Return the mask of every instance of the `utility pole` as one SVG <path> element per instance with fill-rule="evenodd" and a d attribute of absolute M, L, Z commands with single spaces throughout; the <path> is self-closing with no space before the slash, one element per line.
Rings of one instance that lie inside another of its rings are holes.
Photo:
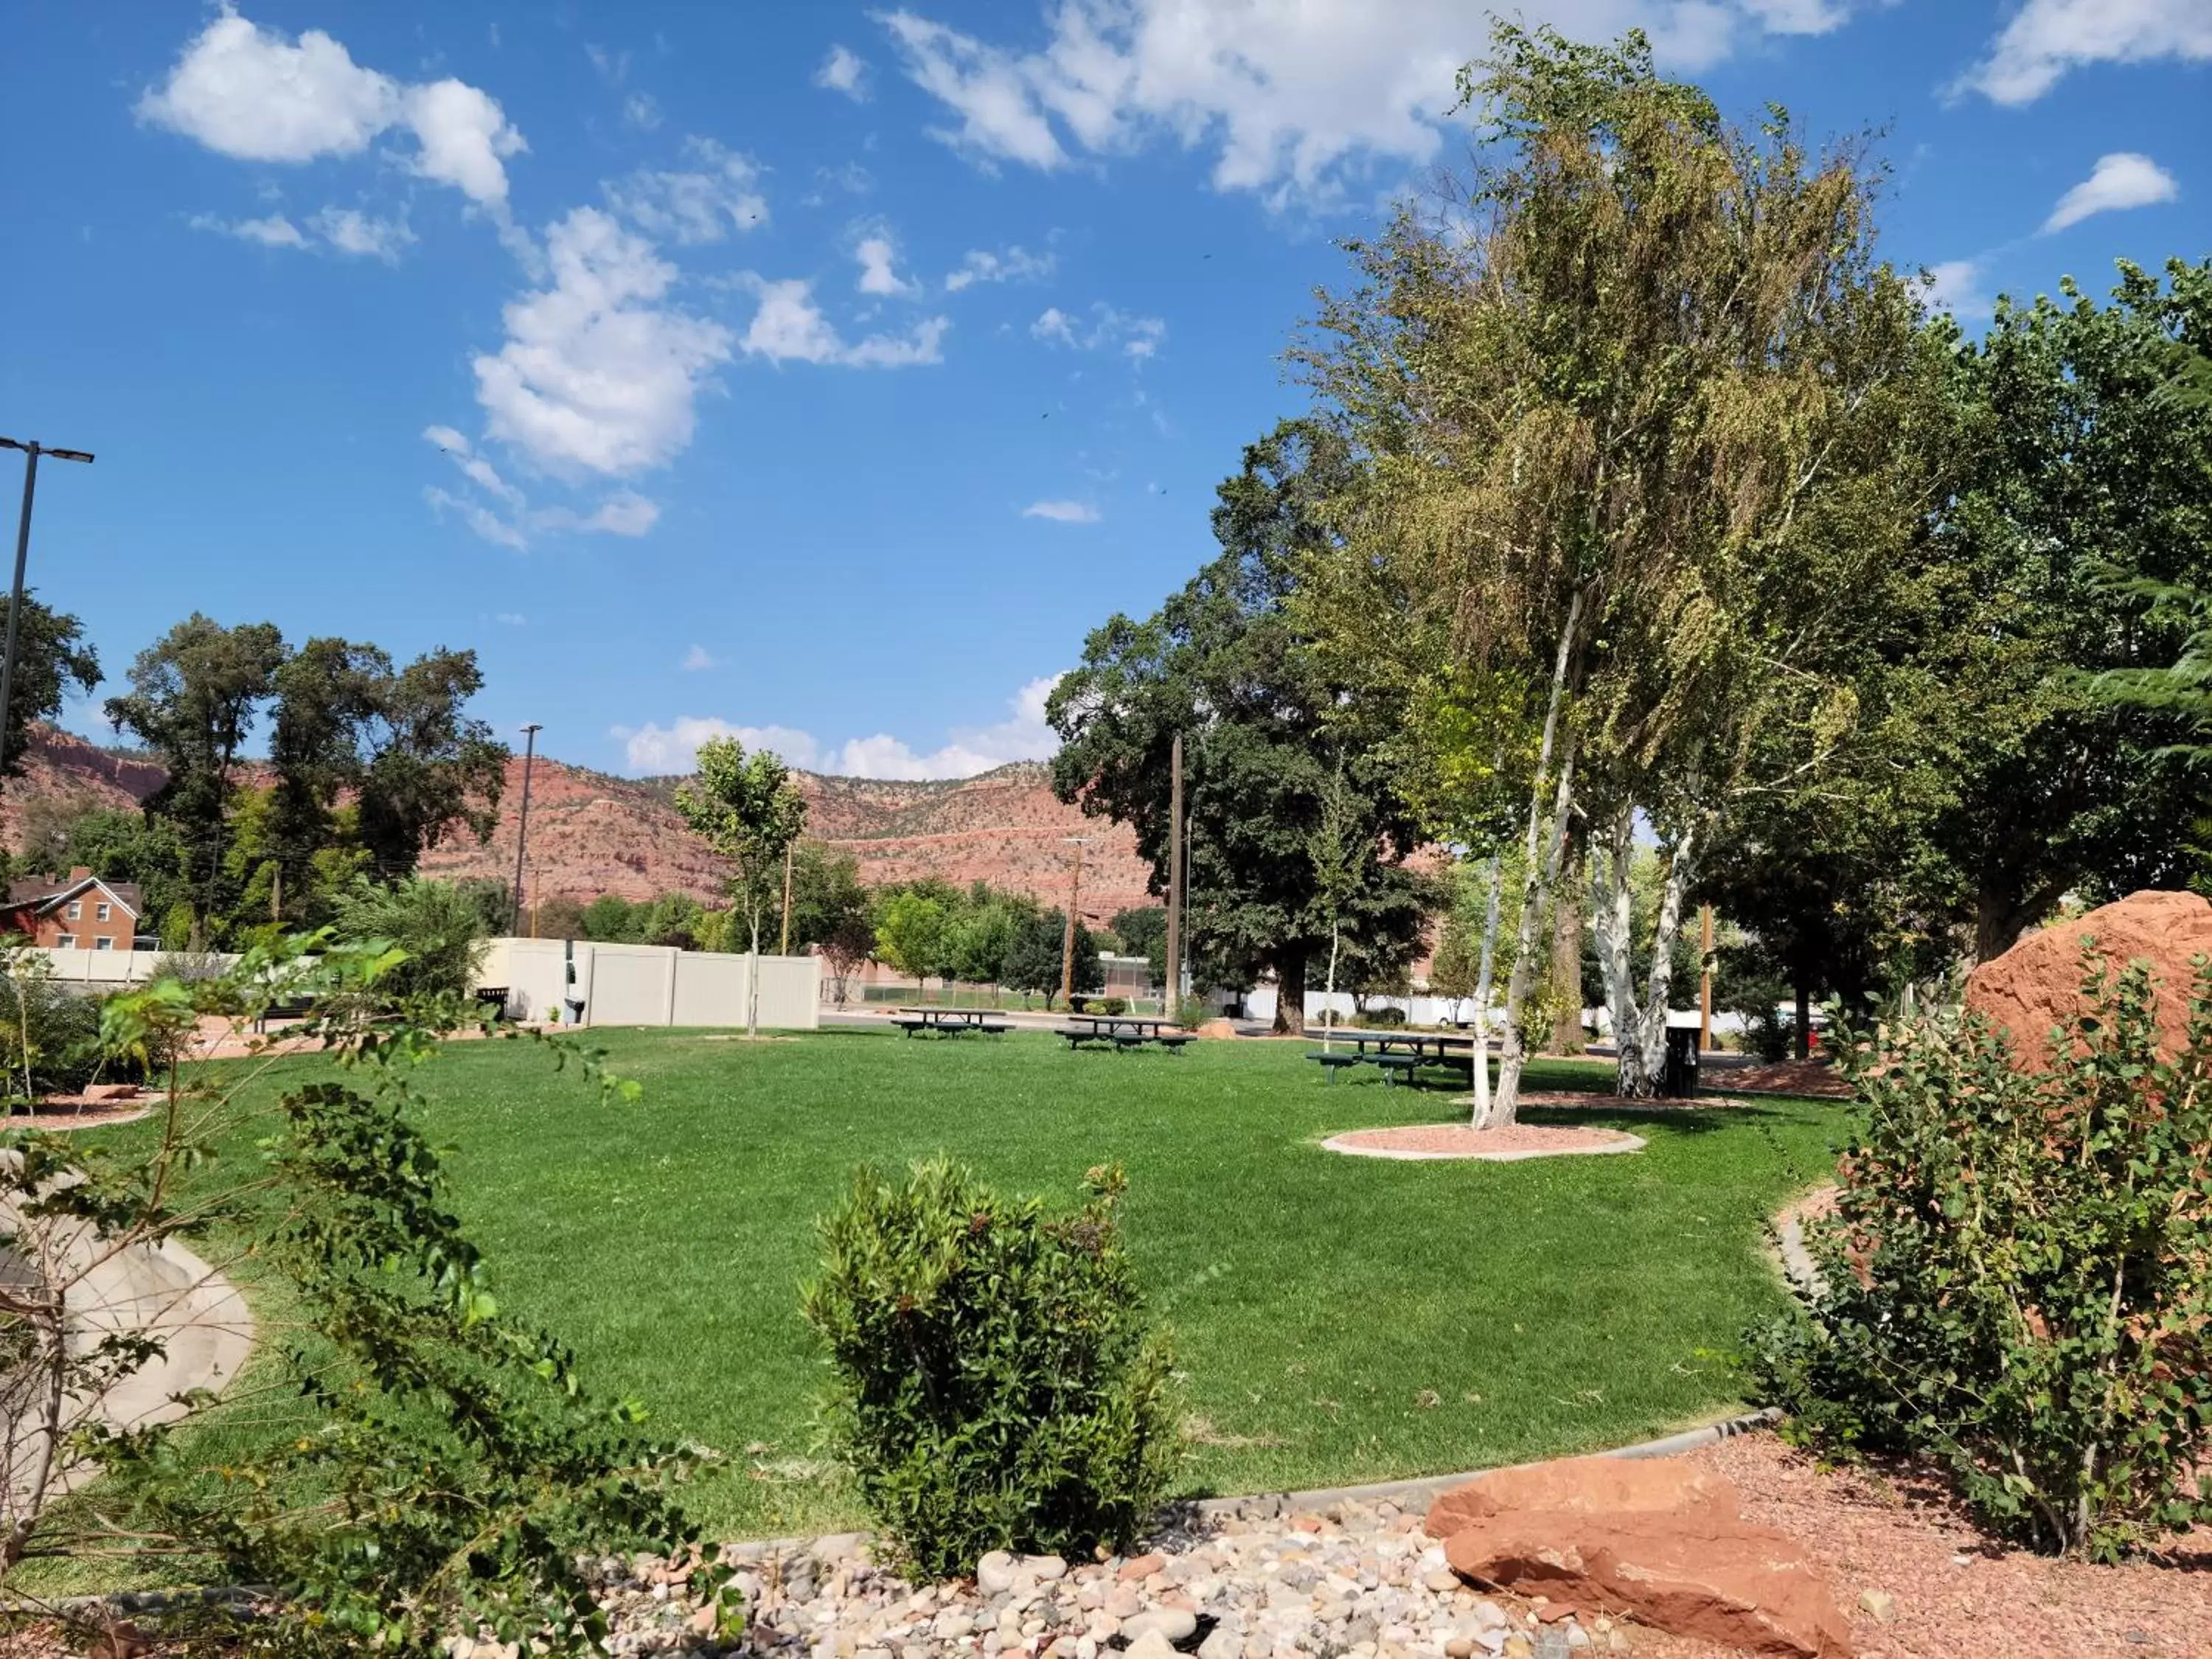
<path fill-rule="evenodd" d="M 1700 1052 L 1711 1052 L 1712 1020 L 1712 969 L 1715 943 L 1714 908 L 1709 903 L 1701 907 L 1701 952 L 1700 1030 L 1698 1045 Z"/>
<path fill-rule="evenodd" d="M 1165 939 L 1165 974 L 1167 981 L 1163 1014 L 1171 1019 L 1178 1016 L 1182 994 L 1182 896 L 1184 881 L 1182 836 L 1182 738 L 1179 730 L 1171 739 L 1170 764 L 1170 866 Z"/>
<path fill-rule="evenodd" d="M 1060 988 L 1063 1004 L 1072 1007 L 1073 988 L 1073 967 L 1077 910 L 1079 896 L 1083 849 L 1091 838 L 1070 836 L 1062 839 L 1076 848 L 1068 907 L 1065 921 L 1063 945 L 1063 968 Z"/>
<path fill-rule="evenodd" d="M 519 936 L 525 883 L 527 822 L 530 802 L 535 736 L 543 726 L 538 723 L 529 723 L 523 727 L 526 736 L 526 760 L 519 822 L 517 853 L 509 933 L 511 936 Z"/>
<path fill-rule="evenodd" d="M 793 883 L 793 845 L 787 842 L 784 864 L 781 915 L 781 933 L 779 954 L 787 957 L 790 954 L 790 933 Z"/>
<path fill-rule="evenodd" d="M 19 450 L 27 455 L 3 662 L 0 662 L 0 767 L 4 767 L 8 732 L 6 713 L 12 708 L 12 691 L 18 656 L 21 612 L 25 600 L 25 576 L 38 462 L 41 455 L 89 465 L 95 459 L 91 453 L 44 447 L 36 441 L 24 441 L 0 436 L 0 447 Z"/>

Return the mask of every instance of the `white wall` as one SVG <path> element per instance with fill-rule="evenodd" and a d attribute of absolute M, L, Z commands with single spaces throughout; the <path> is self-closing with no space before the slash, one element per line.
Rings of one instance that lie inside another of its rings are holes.
<path fill-rule="evenodd" d="M 739 954 L 690 952 L 668 947 L 601 943 L 499 939 L 491 941 L 477 977 L 479 985 L 507 988 L 509 1012 L 520 1018 L 568 1020 L 563 1000 L 581 1001 L 586 1024 L 742 1026 L 747 1023 L 748 957 Z M 760 957 L 759 1024 L 785 1029 L 814 1029 L 819 1023 L 819 962 L 812 956 Z"/>
<path fill-rule="evenodd" d="M 108 990 L 150 980 L 154 964 L 163 954 L 153 951 L 94 950 L 26 947 L 25 955 L 44 957 L 57 981 Z M 236 960 L 235 957 L 218 956 L 211 959 L 226 969 Z"/>

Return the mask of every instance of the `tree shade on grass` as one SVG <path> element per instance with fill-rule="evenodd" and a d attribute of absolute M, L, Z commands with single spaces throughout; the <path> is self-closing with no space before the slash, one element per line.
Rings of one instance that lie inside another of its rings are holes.
<path fill-rule="evenodd" d="M 637 1104 L 608 1105 L 546 1073 L 519 1044 L 457 1044 L 428 1070 L 432 1138 L 450 1146 L 455 1196 L 503 1302 L 572 1340 L 595 1388 L 647 1402 L 657 1432 L 696 1437 L 732 1461 L 686 1502 L 714 1534 L 786 1534 L 863 1523 L 852 1493 L 820 1467 L 810 1426 L 822 1363 L 799 1314 L 797 1285 L 818 1267 L 813 1219 L 834 1207 L 861 1162 L 890 1170 L 943 1151 L 1005 1192 L 1064 1197 L 1092 1164 L 1119 1160 L 1129 1172 L 1125 1232 L 1152 1303 L 1174 1331 L 1187 1420 L 1179 1491 L 1237 1492 L 1450 1471 L 1626 1443 L 1723 1412 L 1738 1398 L 1727 1354 L 1749 1321 L 1782 1304 L 1760 1224 L 1797 1187 L 1826 1174 L 1848 1109 L 1782 1101 L 1691 1113 L 1606 1109 L 1591 1121 L 1632 1127 L 1650 1144 L 1637 1157 L 1453 1164 L 1344 1158 L 1318 1149 L 1327 1133 L 1376 1124 L 1462 1120 L 1455 1091 L 1321 1086 L 1296 1043 L 1200 1042 L 1182 1054 L 1076 1053 L 1042 1033 L 970 1042 L 910 1043 L 872 1030 L 839 1029 L 757 1046 L 702 1032 L 603 1032 L 611 1066 L 644 1085 Z M 1603 1064 L 1538 1063 L 1532 1087 L 1610 1086 Z M 210 1459 L 238 1430 L 208 1431 Z"/>

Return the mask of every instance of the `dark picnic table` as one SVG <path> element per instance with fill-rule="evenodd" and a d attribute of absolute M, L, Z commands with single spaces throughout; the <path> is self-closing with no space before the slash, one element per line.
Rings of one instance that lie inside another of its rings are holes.
<path fill-rule="evenodd" d="M 1008 1021 L 990 1018 L 991 1010 L 926 1006 L 893 1009 L 892 1020 L 908 1036 L 922 1030 L 942 1035 L 955 1035 L 971 1031 L 994 1035 L 1004 1034 L 1012 1029 Z"/>
<path fill-rule="evenodd" d="M 1352 1044 L 1352 1053 L 1313 1052 L 1307 1058 L 1322 1065 L 1327 1079 L 1333 1082 L 1338 1070 L 1364 1063 L 1376 1065 L 1383 1073 L 1386 1084 L 1410 1077 L 1423 1065 L 1462 1066 L 1471 1073 L 1477 1057 L 1474 1037 L 1431 1032 L 1371 1030 L 1340 1027 L 1326 1033 L 1330 1042 Z M 1310 1025 L 1307 1035 L 1313 1038 L 1317 1029 Z"/>
<path fill-rule="evenodd" d="M 1066 1017 L 1069 1023 L 1055 1032 L 1067 1041 L 1072 1049 L 1088 1042 L 1106 1043 L 1123 1049 L 1155 1044 L 1176 1053 L 1193 1039 L 1188 1033 L 1165 1030 L 1170 1022 L 1162 1018 L 1121 1015 L 1072 1014 Z"/>

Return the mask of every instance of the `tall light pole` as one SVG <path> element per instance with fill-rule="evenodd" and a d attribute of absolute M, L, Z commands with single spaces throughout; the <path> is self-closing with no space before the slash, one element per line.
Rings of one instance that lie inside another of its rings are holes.
<path fill-rule="evenodd" d="M 523 901 L 528 813 L 530 802 L 535 736 L 543 726 L 538 723 L 528 723 L 522 728 L 526 735 L 526 759 L 519 823 L 517 854 L 509 936 L 520 936 L 520 921 Z"/>
<path fill-rule="evenodd" d="M 1094 838 L 1070 836 L 1061 838 L 1076 848 L 1071 887 L 1070 898 L 1065 922 L 1063 945 L 1063 967 L 1060 991 L 1063 1004 L 1071 1006 L 1073 993 L 1072 980 L 1077 909 L 1079 896 L 1083 848 Z"/>
<path fill-rule="evenodd" d="M 91 453 L 46 447 L 35 441 L 23 441 L 0 436 L 0 447 L 21 451 L 27 458 L 3 662 L 0 662 L 0 767 L 4 767 L 8 732 L 6 714 L 12 707 L 12 690 L 17 661 L 29 534 L 38 464 L 40 454 L 89 465 L 94 459 Z"/>

